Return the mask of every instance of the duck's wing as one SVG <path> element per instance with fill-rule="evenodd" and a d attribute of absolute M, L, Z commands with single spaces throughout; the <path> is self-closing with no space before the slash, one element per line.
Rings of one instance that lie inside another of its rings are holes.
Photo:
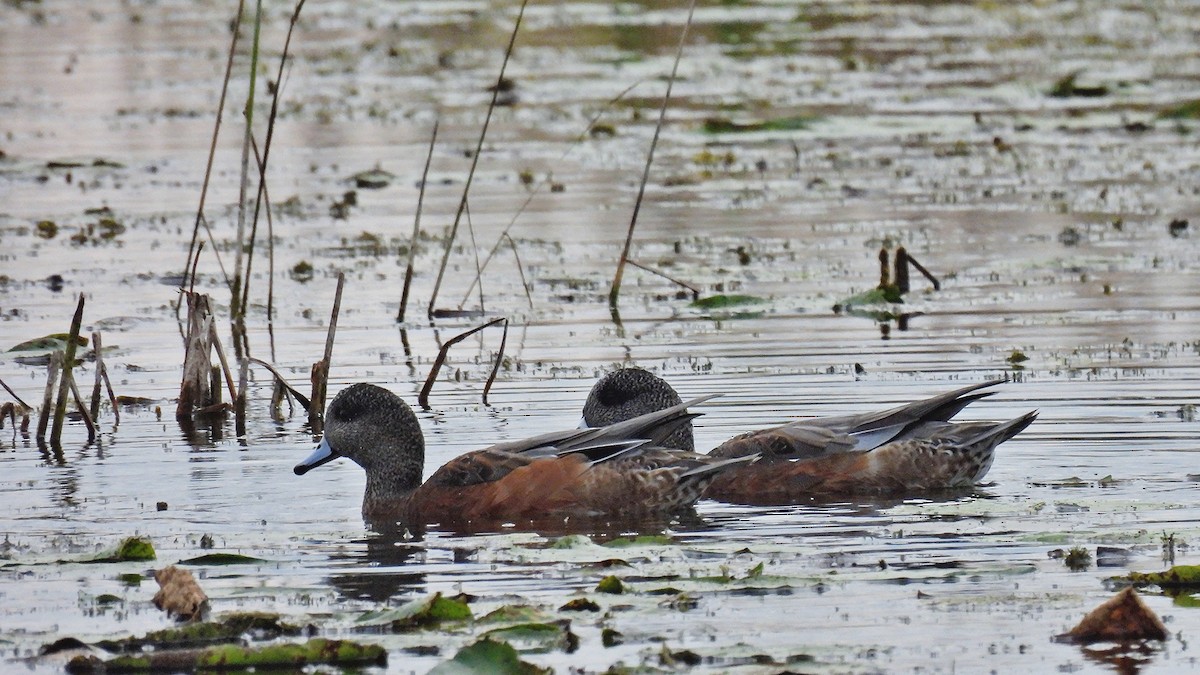
<path fill-rule="evenodd" d="M 720 394 L 700 397 L 660 410 L 652 412 L 608 426 L 592 428 L 578 428 L 545 434 L 527 439 L 495 445 L 488 448 L 536 456 L 558 456 L 575 452 L 583 452 L 596 462 L 605 459 L 602 449 L 609 444 L 641 440 L 646 446 L 659 446 L 678 429 L 698 417 L 701 413 L 691 413 L 687 409 L 714 398 Z"/>
<path fill-rule="evenodd" d="M 972 402 L 988 396 L 993 392 L 978 392 L 1006 381 L 1002 379 L 975 384 L 929 398 L 881 411 L 855 415 L 801 419 L 775 428 L 743 434 L 727 441 L 709 454 L 720 457 L 732 457 L 758 453 L 768 460 L 773 458 L 793 461 L 826 457 L 837 454 L 865 452 L 920 433 L 923 427 L 929 427 L 925 433 L 930 434 Z"/>
<path fill-rule="evenodd" d="M 853 415 L 814 418 L 797 421 L 797 424 L 820 427 L 863 436 L 892 433 L 898 435 L 908 429 L 926 422 L 947 422 L 971 403 L 989 396 L 994 392 L 976 392 L 1007 382 L 1007 377 L 977 383 L 928 398 L 876 412 Z"/>
<path fill-rule="evenodd" d="M 573 429 L 549 433 L 522 440 L 497 444 L 485 449 L 467 453 L 452 460 L 437 470 L 426 482 L 441 487 L 462 487 L 501 480 L 517 469 L 527 466 L 539 459 L 553 459 L 560 460 L 574 454 L 572 461 L 582 461 L 586 466 L 615 459 L 644 447 L 652 447 L 666 439 L 680 426 L 700 415 L 686 411 L 688 406 L 696 405 L 714 397 L 706 396 L 609 426 L 591 429 Z"/>

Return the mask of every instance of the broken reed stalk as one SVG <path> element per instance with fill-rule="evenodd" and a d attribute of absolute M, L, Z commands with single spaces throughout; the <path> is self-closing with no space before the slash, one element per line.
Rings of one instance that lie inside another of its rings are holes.
<path fill-rule="evenodd" d="M 409 298 L 411 285 L 414 274 L 417 245 L 420 229 L 420 223 L 429 170 L 440 124 L 440 119 L 435 119 L 426 160 L 421 178 L 412 235 L 410 242 L 408 263 L 406 268 L 399 310 L 397 316 L 397 323 L 403 323 Z"/>
<path fill-rule="evenodd" d="M 10 396 L 12 396 L 15 401 L 26 410 L 32 410 L 32 408 L 27 404 L 0 378 L 0 387 L 7 391 Z"/>
<path fill-rule="evenodd" d="M 522 0 L 515 23 L 502 63 L 487 111 L 463 190 L 461 199 L 445 245 L 443 256 L 432 292 L 426 316 L 432 320 L 437 299 L 462 216 L 466 208 L 469 192 L 482 150 L 491 118 L 501 92 L 505 72 L 513 50 L 528 0 Z"/>
<path fill-rule="evenodd" d="M 479 252 L 470 211 L 469 204 L 465 211 L 465 214 L 472 248 L 474 255 L 477 275 L 481 275 Z M 479 284 L 479 309 L 480 313 L 485 313 L 483 286 Z"/>
<path fill-rule="evenodd" d="M 438 374 L 447 357 L 449 349 L 455 344 L 489 327 L 508 320 L 500 317 L 483 324 L 451 338 L 441 347 L 428 376 L 418 397 L 418 402 L 421 407 L 426 410 L 430 409 L 429 402 L 429 396 Z"/>
<path fill-rule="evenodd" d="M 214 239 L 203 213 L 208 189 L 211 177 L 227 93 L 231 79 L 232 71 L 244 8 L 244 0 L 239 0 L 234 20 L 231 42 L 228 53 L 225 73 L 217 107 L 217 111 L 201 192 L 198 208 L 188 252 L 188 258 L 184 266 L 184 277 L 181 283 L 180 291 L 189 290 L 188 273 L 191 269 L 191 284 L 194 284 L 195 274 L 195 266 L 200 254 L 198 243 L 200 225 L 204 226 L 210 239 Z M 228 277 L 221 262 L 218 249 L 214 245 L 213 249 L 228 284 Z M 175 306 L 177 316 L 182 301 Z"/>
<path fill-rule="evenodd" d="M 231 400 L 236 401 L 238 397 L 238 393 L 234 388 L 232 373 L 217 332 L 215 322 L 209 322 L 209 326 L 210 334 L 209 339 L 212 346 L 216 351 L 222 372 L 230 394 Z M 220 394 L 213 392 L 214 398 Z"/>
<path fill-rule="evenodd" d="M 268 243 L 271 258 L 269 279 L 273 278 L 273 242 L 270 238 L 272 229 L 270 206 L 266 188 L 266 174 L 282 85 L 283 73 L 288 57 L 292 36 L 300 14 L 306 0 L 299 0 L 292 14 L 279 62 L 270 110 L 268 116 L 267 129 L 261 156 L 259 157 L 257 146 L 254 148 L 259 175 L 259 188 L 257 194 L 250 238 L 246 274 L 247 283 L 243 287 L 242 307 L 248 307 L 249 284 L 255 239 L 260 212 L 265 204 L 267 214 L 269 238 Z M 268 302 L 268 320 L 270 320 L 272 304 L 270 297 L 271 286 Z"/>
<path fill-rule="evenodd" d="M 108 401 L 113 407 L 113 416 L 117 425 L 121 423 L 121 410 L 116 404 L 116 396 L 113 392 L 113 381 L 108 378 L 108 366 L 104 364 L 104 357 L 101 352 L 100 331 L 94 330 L 91 335 L 91 352 L 96 354 L 96 382 L 91 390 L 91 406 L 89 410 L 92 419 L 96 420 L 100 419 L 100 387 L 102 381 L 108 393 Z"/>
<path fill-rule="evenodd" d="M 329 371 L 345 279 L 344 272 L 339 272 L 338 279 L 323 358 L 312 366 L 311 376 L 312 394 L 308 407 L 310 425 L 315 433 L 321 429 L 325 404 Z"/>
<path fill-rule="evenodd" d="M 90 444 L 94 442 L 96 434 L 96 429 L 92 417 L 89 413 L 73 376 L 69 378 L 69 386 L 82 419 L 88 431 L 88 436 L 87 443 Z"/>
<path fill-rule="evenodd" d="M 484 387 L 482 395 L 482 403 L 489 406 L 488 395 L 500 368 L 505 352 L 509 323 L 506 318 L 503 323 L 503 331 L 500 346 L 493 363 L 493 366 Z"/>
<path fill-rule="evenodd" d="M 42 407 L 40 413 L 36 437 L 39 442 L 44 442 L 47 429 L 49 424 L 50 414 L 52 407 L 55 382 L 58 380 L 59 372 L 62 366 L 64 353 L 61 349 L 51 353 L 48 365 L 48 374 L 44 394 Z"/>
<path fill-rule="evenodd" d="M 624 269 L 629 257 L 634 233 L 649 176 L 654 154 L 665 117 L 680 61 L 694 13 L 696 0 L 691 0 L 687 19 L 683 28 L 674 62 L 662 103 L 657 124 L 652 138 L 626 238 L 609 295 L 610 310 L 617 310 Z"/>
<path fill-rule="evenodd" d="M 910 291 L 910 282 L 908 266 L 909 262 L 907 252 L 905 248 L 902 246 L 896 250 L 894 261 L 894 274 L 895 284 L 898 290 L 901 295 L 906 294 Z"/>
<path fill-rule="evenodd" d="M 18 426 L 17 421 L 16 404 L 10 402 L 6 402 L 0 406 L 0 430 L 4 427 L 5 418 L 11 419 L 13 430 L 13 441 L 16 442 Z M 27 428 L 28 418 L 27 413 L 22 416 L 25 421 L 23 425 Z"/>
<path fill-rule="evenodd" d="M 176 410 L 176 419 L 189 418 L 195 409 L 207 407 L 211 402 L 209 371 L 211 363 L 211 336 L 213 332 L 209 296 L 198 293 L 187 293 L 188 315 L 188 322 L 182 383 Z"/>
<path fill-rule="evenodd" d="M 534 306 L 531 293 L 531 289 L 524 275 L 523 268 L 517 247 L 515 241 L 507 234 L 503 234 L 501 238 L 509 242 L 515 259 L 516 265 L 527 300 L 531 310 Z"/>
<path fill-rule="evenodd" d="M 72 381 L 72 369 L 74 364 L 85 302 L 84 296 L 80 294 L 75 312 L 73 316 L 63 359 L 61 376 L 51 430 L 50 443 L 53 448 L 61 447 L 61 436 L 66 414 L 67 399 Z"/>
<path fill-rule="evenodd" d="M 907 255 L 907 260 L 910 265 L 915 268 L 930 281 L 935 291 L 940 291 L 941 284 L 939 280 L 914 258 L 911 255 Z"/>
<path fill-rule="evenodd" d="M 283 375 L 269 363 L 257 358 L 250 358 L 249 361 L 265 368 L 274 376 L 276 382 L 301 405 L 307 409 L 311 406 L 309 399 L 287 383 Z"/>
<path fill-rule="evenodd" d="M 631 258 L 626 260 L 628 264 L 666 279 L 689 290 L 693 296 L 693 300 L 698 300 L 701 292 L 700 289 L 686 282 L 671 276 L 662 271 L 647 265 L 638 262 Z"/>
<path fill-rule="evenodd" d="M 245 308 L 241 303 L 241 294 L 243 283 L 248 283 L 248 278 L 243 277 L 243 260 L 246 240 L 245 236 L 247 216 L 246 205 L 249 187 L 251 146 L 253 135 L 254 106 L 257 82 L 257 67 L 260 49 L 262 14 L 262 0 L 256 0 L 253 37 L 250 49 L 249 79 L 246 103 L 243 112 L 245 127 L 243 136 L 235 248 L 234 273 L 230 289 L 231 294 L 230 311 L 234 341 L 235 353 L 241 358 L 246 339 L 245 330 Z"/>
<path fill-rule="evenodd" d="M 466 303 L 474 289 L 475 285 L 481 283 L 481 276 L 507 237 L 511 241 L 509 234 L 516 222 L 543 187 L 550 182 L 550 176 L 545 176 L 531 190 L 522 204 L 512 216 L 495 243 L 484 258 L 478 273 L 471 283 L 459 304 L 460 309 Z M 562 162 L 588 135 L 602 114 L 618 102 L 633 89 L 646 80 L 639 80 L 622 91 L 614 98 L 605 103 L 592 117 L 585 128 L 559 157 L 558 163 Z M 524 271 L 519 269 L 522 275 Z"/>
<path fill-rule="evenodd" d="M 102 375 L 104 368 L 101 353 L 101 340 L 99 331 L 93 331 L 91 335 L 93 353 L 95 356 L 95 372 L 94 383 L 88 411 L 94 420 L 98 419 L 101 395 L 101 390 L 103 377 Z"/>

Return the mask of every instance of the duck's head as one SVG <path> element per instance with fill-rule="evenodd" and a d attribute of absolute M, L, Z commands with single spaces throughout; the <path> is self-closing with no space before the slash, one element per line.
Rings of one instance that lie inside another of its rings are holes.
<path fill-rule="evenodd" d="M 641 368 L 625 368 L 608 373 L 594 385 L 583 408 L 583 425 L 589 427 L 598 427 L 610 425 L 680 404 L 682 400 L 677 392 L 664 380 Z M 682 426 L 660 445 L 694 452 L 694 443 L 691 422 Z"/>
<path fill-rule="evenodd" d="M 375 489 L 410 490 L 420 485 L 424 459 L 424 441 L 419 422 L 410 407 L 399 397 L 387 390 L 371 384 L 359 383 L 342 390 L 327 407 L 323 438 L 312 454 L 294 467 L 294 473 L 300 475 L 340 457 L 346 457 L 364 469 L 368 477 L 368 491 Z"/>

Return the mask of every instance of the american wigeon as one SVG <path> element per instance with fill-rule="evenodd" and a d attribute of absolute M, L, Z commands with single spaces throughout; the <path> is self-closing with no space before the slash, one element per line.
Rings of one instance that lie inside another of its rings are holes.
<path fill-rule="evenodd" d="M 773 428 L 749 432 L 730 439 L 710 452 L 709 456 L 723 460 L 750 455 L 760 455 L 759 461 L 729 468 L 716 477 L 703 496 L 722 501 L 749 504 L 778 504 L 851 495 L 900 495 L 968 487 L 978 483 L 991 467 L 996 446 L 1018 434 L 1036 419 L 1036 410 L 1009 421 L 953 423 L 948 421 L 968 405 L 992 393 L 979 391 L 1006 381 L 994 379 L 875 413 L 798 420 Z M 610 372 L 595 385 L 584 408 L 584 424 L 609 424 L 655 409 L 680 398 L 669 384 L 645 370 L 631 368 Z M 677 447 L 692 448 L 690 434 L 687 442 Z"/>
<path fill-rule="evenodd" d="M 298 476 L 343 455 L 363 468 L 368 476 L 361 510 L 368 519 L 386 517 L 416 524 L 497 522 L 606 515 L 627 518 L 669 512 L 692 505 L 712 480 L 725 468 L 754 461 L 753 455 L 722 460 L 681 450 L 660 447 L 668 435 L 697 416 L 686 409 L 712 397 L 699 398 L 601 428 L 573 429 L 495 445 L 460 456 L 446 463 L 423 482 L 424 441 L 418 418 L 402 399 L 382 387 L 360 383 L 342 390 L 328 406 L 324 437 L 312 455 L 293 469 Z"/>

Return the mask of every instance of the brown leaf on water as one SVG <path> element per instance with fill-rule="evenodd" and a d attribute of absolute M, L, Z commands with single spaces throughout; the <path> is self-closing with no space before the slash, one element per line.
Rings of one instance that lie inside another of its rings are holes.
<path fill-rule="evenodd" d="M 1060 640 L 1080 643 L 1105 642 L 1120 642 L 1142 640 L 1165 640 L 1168 632 L 1161 620 L 1147 607 L 1133 588 L 1126 588 L 1088 614 L 1079 624 L 1066 634 L 1058 636 Z"/>
<path fill-rule="evenodd" d="M 160 587 L 153 599 L 155 606 L 167 612 L 168 616 L 174 615 L 181 620 L 189 620 L 198 619 L 207 609 L 207 596 L 199 586 L 190 571 L 172 565 L 155 572 L 154 576 Z"/>

